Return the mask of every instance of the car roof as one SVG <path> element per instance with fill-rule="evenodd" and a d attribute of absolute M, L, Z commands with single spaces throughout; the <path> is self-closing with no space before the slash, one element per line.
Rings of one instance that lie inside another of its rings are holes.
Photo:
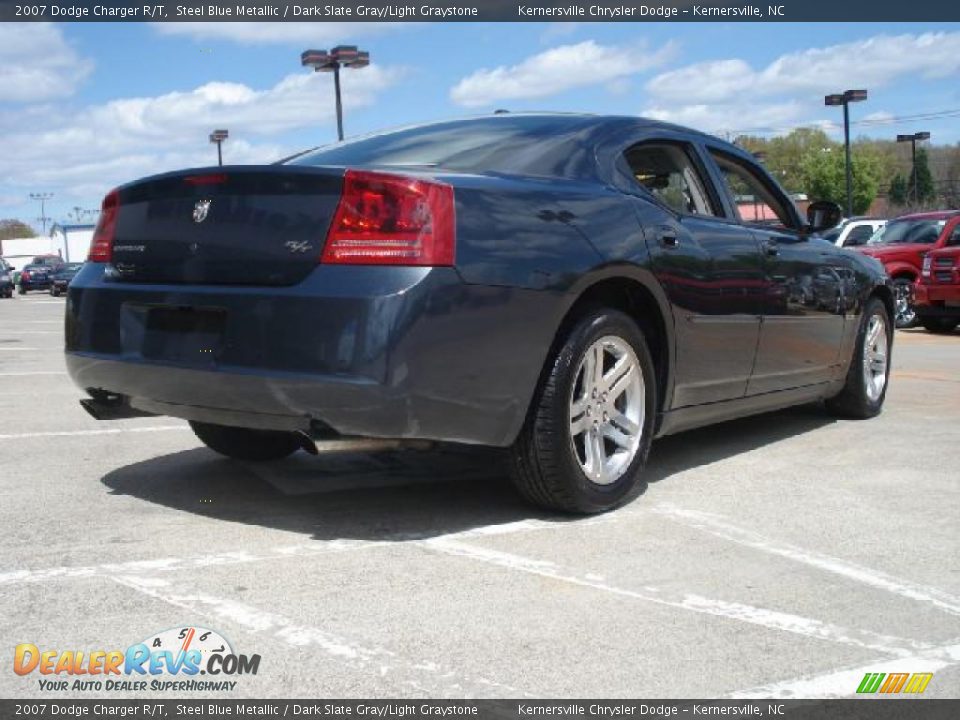
<path fill-rule="evenodd" d="M 948 219 L 960 214 L 960 211 L 954 210 L 941 210 L 939 211 L 931 211 L 908 214 L 903 215 L 893 218 L 897 220 L 909 219 L 916 220 L 935 220 Z"/>

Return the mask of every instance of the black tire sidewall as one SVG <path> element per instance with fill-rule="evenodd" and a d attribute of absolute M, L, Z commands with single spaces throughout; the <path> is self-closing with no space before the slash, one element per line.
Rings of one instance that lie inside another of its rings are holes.
<path fill-rule="evenodd" d="M 893 339 L 895 320 L 890 317 L 883 302 L 877 298 L 871 298 L 864 309 L 864 315 L 858 335 L 858 340 L 855 349 L 854 367 L 860 395 L 860 401 L 863 405 L 867 415 L 872 416 L 879 414 L 882 408 L 889 385 L 892 357 Z M 885 329 L 887 336 L 887 355 L 886 378 L 882 392 L 876 400 L 871 400 L 867 395 L 863 377 L 864 347 L 866 340 L 866 335 L 872 316 L 881 314 L 885 321 Z"/>
<path fill-rule="evenodd" d="M 635 322 L 622 312 L 605 309 L 590 313 L 577 324 L 559 352 L 551 370 L 554 390 L 546 409 L 551 415 L 551 425 L 558 431 L 537 436 L 538 452 L 541 456 L 545 453 L 558 465 L 563 477 L 571 481 L 566 488 L 580 508 L 588 512 L 597 512 L 615 507 L 636 496 L 644 488 L 639 476 L 646 461 L 651 446 L 656 414 L 656 377 L 652 360 L 643 335 Z M 600 485 L 591 481 L 583 471 L 574 453 L 569 432 L 569 402 L 578 367 L 586 350 L 598 339 L 610 335 L 618 336 L 630 345 L 638 359 L 645 387 L 645 416 L 640 446 L 629 467 L 618 480 L 608 485 Z"/>

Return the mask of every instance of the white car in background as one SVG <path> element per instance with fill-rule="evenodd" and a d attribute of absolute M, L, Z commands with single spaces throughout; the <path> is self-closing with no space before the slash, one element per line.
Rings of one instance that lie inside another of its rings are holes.
<path fill-rule="evenodd" d="M 875 232 L 886 224 L 887 220 L 877 218 L 853 217 L 842 221 L 838 226 L 821 234 L 823 238 L 834 243 L 839 247 L 853 247 L 865 244 Z"/>

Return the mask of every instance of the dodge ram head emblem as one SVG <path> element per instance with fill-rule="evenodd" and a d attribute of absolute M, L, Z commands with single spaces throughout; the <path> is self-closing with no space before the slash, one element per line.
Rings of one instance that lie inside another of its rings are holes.
<path fill-rule="evenodd" d="M 208 199 L 197 201 L 194 207 L 192 216 L 194 223 L 202 223 L 207 218 L 212 200 Z"/>

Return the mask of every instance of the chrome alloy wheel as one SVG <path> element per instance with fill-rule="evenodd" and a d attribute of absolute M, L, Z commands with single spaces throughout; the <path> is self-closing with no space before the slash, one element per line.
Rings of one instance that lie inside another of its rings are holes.
<path fill-rule="evenodd" d="M 627 342 L 618 336 L 610 335 L 598 339 L 584 353 L 576 372 L 569 404 L 569 432 L 573 451 L 585 475 L 593 482 L 600 485 L 609 485 L 619 479 L 634 460 L 640 446 L 645 420 L 645 386 L 640 365 L 634 350 Z"/>
<path fill-rule="evenodd" d="M 886 321 L 883 315 L 878 313 L 870 317 L 864 340 L 863 355 L 863 371 L 866 396 L 872 402 L 876 402 L 881 396 L 887 381 L 889 347 Z"/>

